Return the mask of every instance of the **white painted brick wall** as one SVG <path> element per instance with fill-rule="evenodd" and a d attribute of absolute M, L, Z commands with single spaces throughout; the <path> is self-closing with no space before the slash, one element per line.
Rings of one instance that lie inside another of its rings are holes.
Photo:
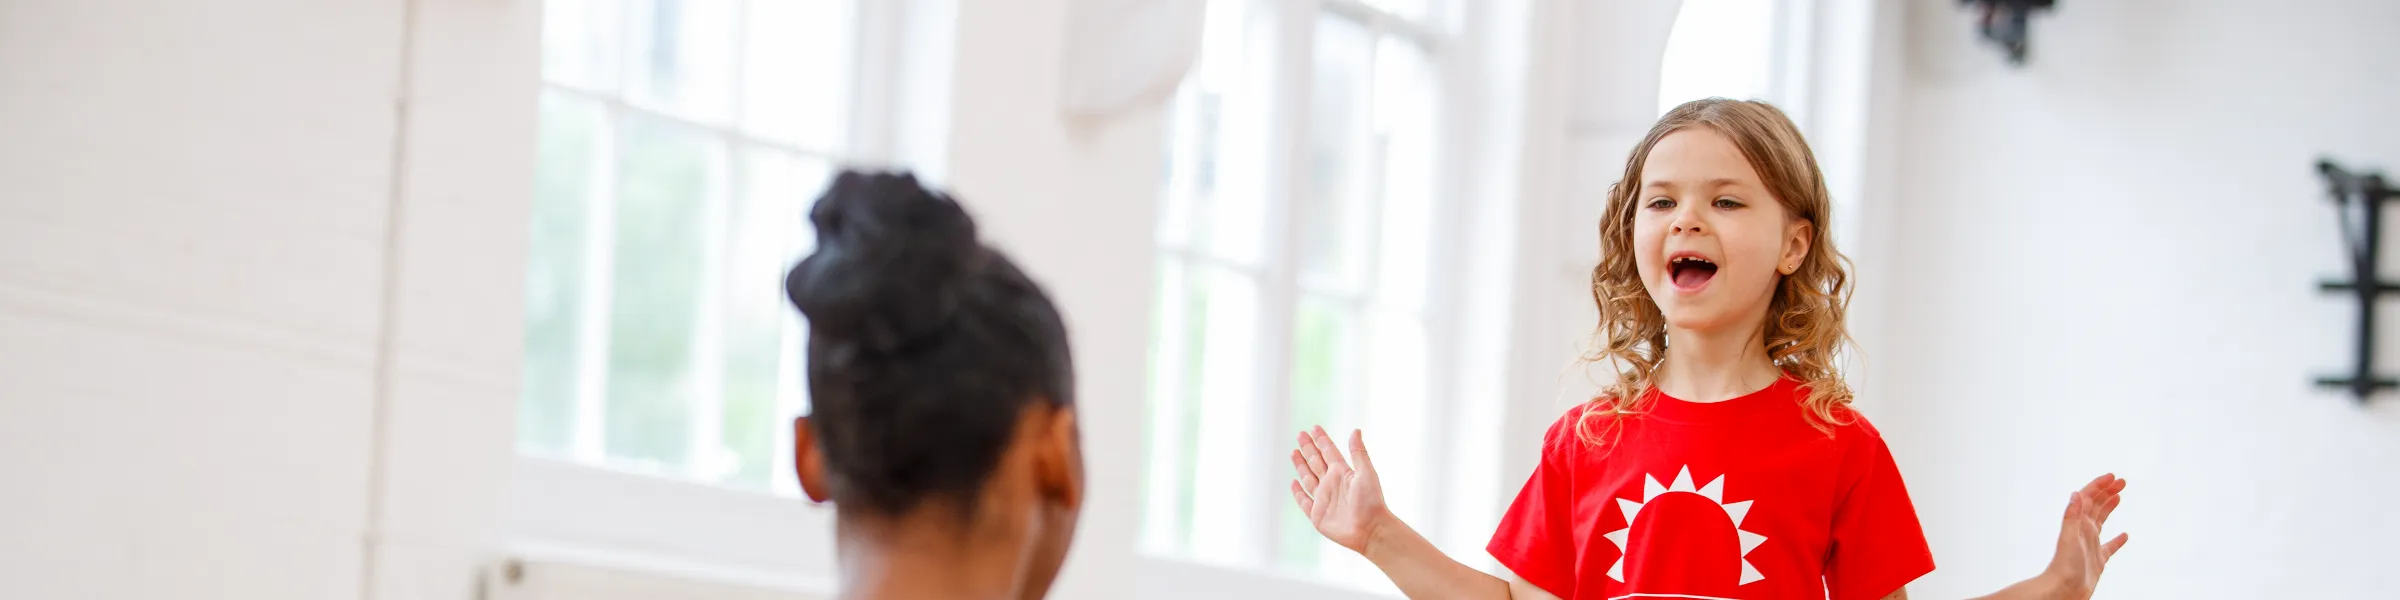
<path fill-rule="evenodd" d="M 224 1 L 24 0 L 0 4 L 0 334 L 0 598 L 467 598 L 475 566 L 495 546 L 512 436 L 524 229 L 531 175 L 538 2 L 452 0 Z M 415 16 L 415 87 L 402 89 L 403 38 Z M 381 483 L 374 464 L 378 394 L 386 396 Z M 413 105 L 406 150 L 396 145 L 403 98 Z M 395 213 L 402 223 L 399 261 L 387 256 Z M 407 190 L 394 210 L 396 162 Z M 395 336 L 384 340 L 387 308 Z M 393 375 L 379 388 L 379 364 Z"/>
<path fill-rule="evenodd" d="M 356 596 L 369 469 L 366 464 L 401 31 L 401 2 L 59 0 L 0 4 L 0 155 L 0 467 L 10 491 L 0 496 L 0 595 L 24 598 L 334 598 Z"/>

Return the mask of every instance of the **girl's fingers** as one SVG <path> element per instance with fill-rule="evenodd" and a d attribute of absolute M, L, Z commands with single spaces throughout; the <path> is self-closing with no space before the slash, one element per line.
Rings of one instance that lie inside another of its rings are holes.
<path fill-rule="evenodd" d="M 2121 502 L 2122 498 L 2118 496 L 2110 496 L 2095 509 L 2095 514 L 2092 520 L 2097 524 L 2104 524 Z"/>
<path fill-rule="evenodd" d="M 1297 478 L 1296 483 L 1307 489 L 1316 488 L 1317 476 L 1311 472 L 1309 467 L 1297 449 L 1290 455 L 1295 468 Z"/>
<path fill-rule="evenodd" d="M 1342 456 L 1340 450 L 1321 426 L 1316 426 L 1313 430 L 1312 436 L 1318 452 L 1326 464 L 1327 472 L 1332 472 L 1337 469 L 1345 471 L 1349 470 L 1350 466 Z"/>
<path fill-rule="evenodd" d="M 2113 473 L 2100 475 L 2089 482 L 2078 491 L 2088 495 L 2095 495 L 2102 492 L 2112 485 L 2116 479 Z"/>
<path fill-rule="evenodd" d="M 1314 517 L 1313 500 L 1304 489 L 1299 481 L 1296 480 L 1291 483 L 1291 492 L 1298 506 L 1306 516 Z"/>
<path fill-rule="evenodd" d="M 1328 469 L 1327 461 L 1320 455 L 1315 441 L 1309 432 L 1304 431 L 1299 434 L 1298 441 L 1298 452 L 1304 459 L 1309 474 L 1315 476 L 1322 476 Z"/>
<path fill-rule="evenodd" d="M 2129 540 L 2129 534 L 2122 533 L 2103 545 L 2103 562 L 2114 556 Z"/>
<path fill-rule="evenodd" d="M 1373 465 L 1363 441 L 1363 432 L 1359 430 L 1354 430 L 1349 442 L 1351 455 L 1357 463 L 1356 467 L 1359 472 L 1371 474 L 1375 472 Z"/>

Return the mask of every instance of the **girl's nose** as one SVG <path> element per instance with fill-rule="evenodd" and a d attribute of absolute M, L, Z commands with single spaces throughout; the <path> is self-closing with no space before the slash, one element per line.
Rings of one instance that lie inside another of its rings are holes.
<path fill-rule="evenodd" d="M 1687 209 L 1678 209 L 1671 224 L 1671 232 L 1677 234 L 1693 234 L 1704 233 L 1704 226 L 1700 219 L 1695 215 L 1695 211 Z"/>

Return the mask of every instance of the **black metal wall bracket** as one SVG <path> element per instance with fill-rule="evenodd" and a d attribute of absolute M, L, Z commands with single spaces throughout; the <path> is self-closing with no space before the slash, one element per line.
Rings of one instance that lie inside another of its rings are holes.
<path fill-rule="evenodd" d="M 2344 169 L 2327 158 L 2317 162 L 2317 170 L 2326 182 L 2329 194 L 2336 205 L 2351 274 L 2348 281 L 2329 280 L 2320 283 L 2320 291 L 2349 296 L 2359 304 L 2353 369 L 2347 376 L 2321 377 L 2315 382 L 2321 387 L 2342 389 L 2351 393 L 2358 402 L 2365 403 L 2379 390 L 2400 388 L 2400 378 L 2374 376 L 2375 335 L 2378 298 L 2400 292 L 2400 282 L 2384 280 L 2378 274 L 2383 205 L 2400 197 L 2381 173 L 2355 173 Z"/>

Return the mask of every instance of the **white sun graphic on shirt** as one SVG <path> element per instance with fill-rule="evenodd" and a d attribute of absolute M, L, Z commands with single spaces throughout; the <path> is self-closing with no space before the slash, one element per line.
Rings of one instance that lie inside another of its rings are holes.
<path fill-rule="evenodd" d="M 1618 504 L 1627 525 L 1625 529 L 1607 533 L 1603 536 L 1618 547 L 1620 556 L 1607 573 L 1609 577 L 1620 582 L 1624 581 L 1623 571 L 1626 558 L 1630 553 L 1628 539 L 1636 516 L 1645 505 L 1663 495 L 1671 493 L 1691 493 L 1707 499 L 1721 508 L 1735 526 L 1740 539 L 1741 559 L 1741 572 L 1739 584 L 1745 585 L 1765 578 L 1747 558 L 1748 554 L 1766 540 L 1766 536 L 1740 529 L 1753 501 L 1723 502 L 1722 491 L 1725 477 L 1721 476 L 1695 489 L 1688 466 L 1684 466 L 1671 485 L 1662 485 L 1654 476 L 1644 473 L 1645 487 L 1641 501 L 1617 499 Z"/>

